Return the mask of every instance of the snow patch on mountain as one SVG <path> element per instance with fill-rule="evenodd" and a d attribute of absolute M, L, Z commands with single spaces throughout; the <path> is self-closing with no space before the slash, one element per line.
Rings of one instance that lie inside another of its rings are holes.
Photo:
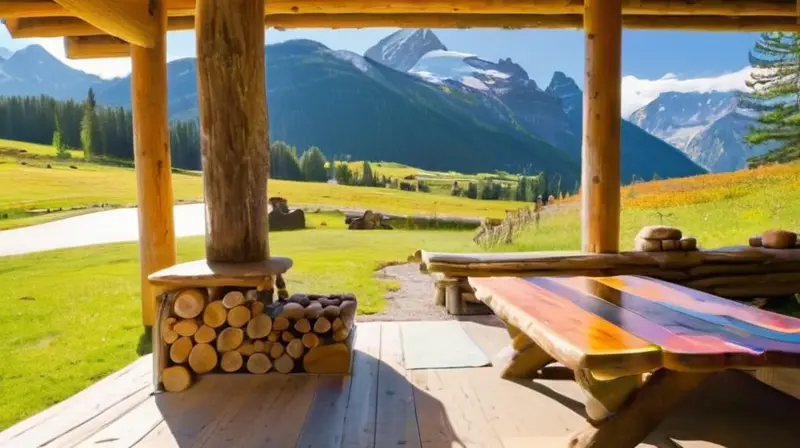
<path fill-rule="evenodd" d="M 374 46 L 365 51 L 364 57 L 400 71 L 405 72 L 412 68 L 427 52 L 438 50 L 446 50 L 446 48 L 432 31 L 427 29 L 403 29 L 392 34 L 381 40 Z"/>
<path fill-rule="evenodd" d="M 368 73 L 371 67 L 368 61 L 362 56 L 350 51 L 346 50 L 338 50 L 331 53 L 338 58 L 352 63 L 354 66 L 363 72 Z"/>

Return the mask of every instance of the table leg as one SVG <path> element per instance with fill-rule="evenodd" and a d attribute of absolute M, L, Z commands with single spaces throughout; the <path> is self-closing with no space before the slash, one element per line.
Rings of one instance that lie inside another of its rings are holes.
<path fill-rule="evenodd" d="M 629 399 L 623 401 L 618 409 L 606 419 L 596 423 L 572 437 L 568 446 L 572 448 L 634 448 L 640 443 L 699 385 L 714 373 L 684 373 L 662 369 L 653 373 L 643 386 L 631 394 Z"/>
<path fill-rule="evenodd" d="M 501 376 L 508 379 L 517 378 L 533 378 L 540 369 L 556 361 L 552 357 L 536 344 L 526 335 L 511 325 L 507 325 L 508 332 L 512 339 L 511 344 L 501 352 L 498 358 L 505 363 Z"/>

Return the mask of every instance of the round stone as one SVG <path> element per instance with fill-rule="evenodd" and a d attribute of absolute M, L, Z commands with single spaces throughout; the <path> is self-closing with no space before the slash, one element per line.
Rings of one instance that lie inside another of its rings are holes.
<path fill-rule="evenodd" d="M 797 242 L 797 234 L 786 230 L 774 229 L 776 230 L 769 230 L 763 233 L 762 238 L 762 243 L 764 247 L 774 249 L 784 249 L 793 248 Z"/>
<path fill-rule="evenodd" d="M 680 240 L 682 237 L 682 233 L 680 229 L 668 226 L 646 226 L 641 229 L 635 238 L 639 238 L 653 240 Z"/>

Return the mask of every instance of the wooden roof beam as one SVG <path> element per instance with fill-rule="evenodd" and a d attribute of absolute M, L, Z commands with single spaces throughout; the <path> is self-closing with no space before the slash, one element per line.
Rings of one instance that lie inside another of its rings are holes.
<path fill-rule="evenodd" d="M 473 14 L 450 15 L 446 14 L 419 14 L 415 15 L 369 14 L 318 15 L 307 14 L 303 15 L 275 15 L 266 17 L 265 26 L 278 29 L 319 28 L 415 27 L 438 28 L 495 28 L 520 29 L 529 28 L 582 29 L 584 18 L 580 15 L 497 15 Z M 21 26 L 27 19 L 16 20 L 16 31 L 11 31 L 13 37 L 51 37 L 69 34 L 65 39 L 65 47 L 68 59 L 115 57 L 128 57 L 129 45 L 123 41 L 103 34 L 96 28 L 75 18 L 60 18 L 58 22 L 45 28 L 38 26 Z M 767 30 L 800 32 L 800 27 L 795 18 L 717 17 L 700 16 L 683 17 L 625 16 L 622 22 L 627 29 L 687 30 L 726 31 L 734 30 L 745 31 L 762 31 Z M 194 17 L 175 17 L 168 20 L 168 30 L 194 30 Z"/>
<path fill-rule="evenodd" d="M 68 59 L 84 59 L 105 58 L 130 57 L 130 44 L 117 38 L 112 36 L 105 35 L 103 36 L 79 36 L 65 37 L 64 42 L 65 54 Z"/>
<path fill-rule="evenodd" d="M 266 15 L 291 14 L 362 14 L 366 13 L 377 14 L 395 13 L 400 14 L 442 13 L 519 14 L 542 14 L 546 15 L 583 14 L 584 2 L 580 0 L 506 0 L 502 1 L 488 0 L 433 0 L 429 1 L 407 0 L 384 2 L 368 0 L 270 0 L 266 4 Z M 623 0 L 623 15 L 704 15 L 797 17 L 797 8 L 794 2 L 775 0 L 744 0 L 730 1 L 708 0 Z M 71 9 L 64 7 L 62 0 L 0 0 L 0 18 L 23 18 L 79 16 Z M 169 17 L 194 15 L 196 0 L 165 0 Z M 104 0 L 120 9 L 120 2 L 124 8 L 135 0 Z M 93 4 L 99 0 L 68 0 L 72 3 Z"/>
<path fill-rule="evenodd" d="M 151 48 L 156 44 L 158 28 L 155 18 L 152 14 L 150 0 L 54 0 L 76 17 L 81 19 L 110 35 L 142 47 Z"/>

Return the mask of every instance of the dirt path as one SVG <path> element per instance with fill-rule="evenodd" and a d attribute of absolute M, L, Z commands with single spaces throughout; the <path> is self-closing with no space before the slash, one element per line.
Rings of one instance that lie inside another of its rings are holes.
<path fill-rule="evenodd" d="M 447 314 L 444 308 L 435 305 L 434 300 L 435 281 L 434 277 L 419 272 L 419 266 L 415 263 L 391 266 L 380 270 L 375 273 L 376 278 L 396 280 L 400 283 L 400 290 L 387 293 L 386 297 L 387 301 L 386 307 L 382 312 L 371 315 L 360 315 L 358 319 L 362 321 L 391 321 L 428 320 L 450 320 L 454 318 Z"/>

